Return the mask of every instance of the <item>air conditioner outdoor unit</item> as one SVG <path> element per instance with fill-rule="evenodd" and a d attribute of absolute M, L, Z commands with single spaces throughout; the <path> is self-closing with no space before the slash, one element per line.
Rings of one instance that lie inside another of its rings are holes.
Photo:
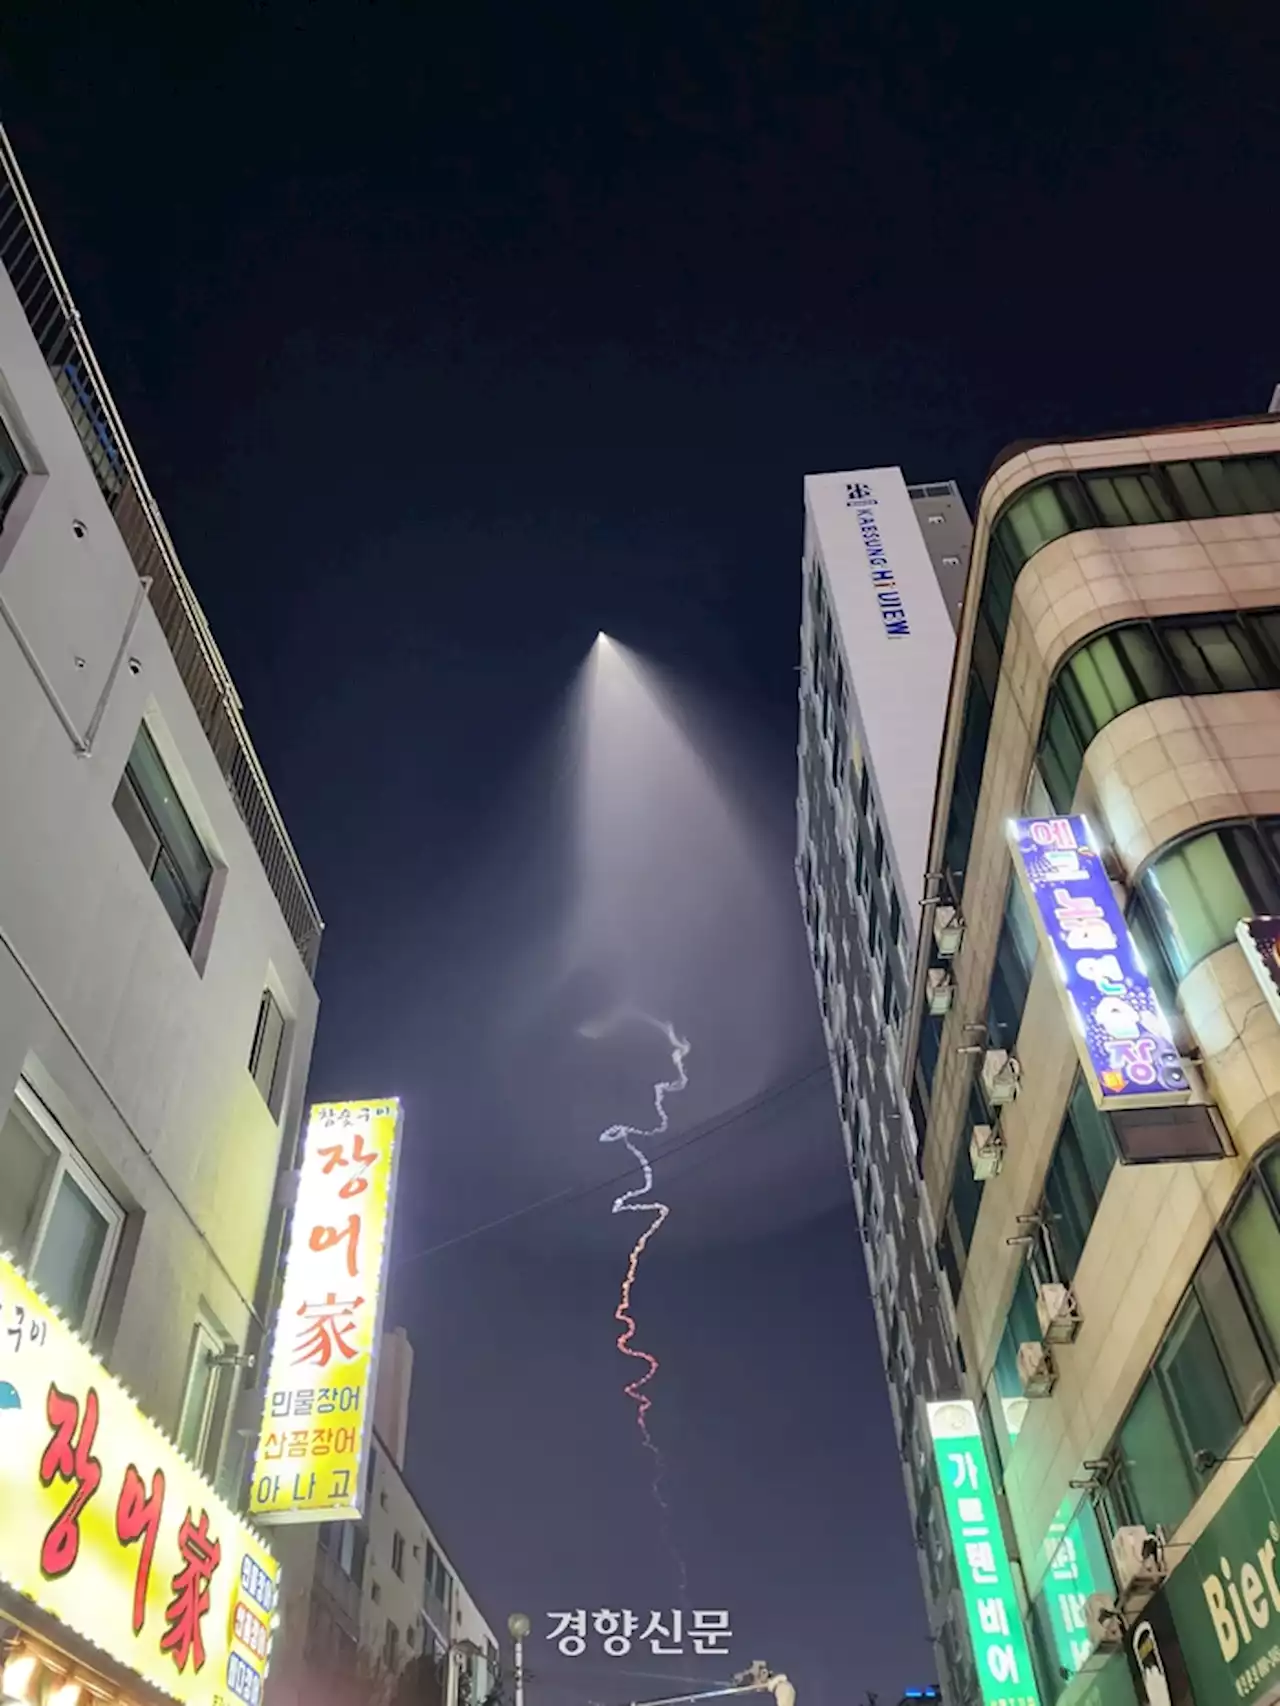
<path fill-rule="evenodd" d="M 954 982 L 948 969 L 941 967 L 928 968 L 926 979 L 926 996 L 929 1013 L 934 1016 L 944 1016 L 951 1008 L 954 991 Z"/>
<path fill-rule="evenodd" d="M 973 1176 L 976 1182 L 984 1182 L 996 1176 L 1001 1170 L 1004 1146 L 998 1130 L 991 1125 L 981 1124 L 971 1128 L 970 1159 Z"/>
<path fill-rule="evenodd" d="M 1051 1395 L 1056 1384 L 1057 1374 L 1050 1348 L 1039 1340 L 1020 1343 L 1017 1353 L 1017 1369 L 1023 1393 L 1028 1399 L 1047 1397 Z"/>
<path fill-rule="evenodd" d="M 964 924 L 958 908 L 949 904 L 935 908 L 933 923 L 934 940 L 939 955 L 945 959 L 954 957 L 963 942 Z"/>
<path fill-rule="evenodd" d="M 1074 1295 L 1067 1286 L 1057 1283 L 1049 1283 L 1037 1287 L 1037 1313 L 1044 1342 L 1055 1345 L 1074 1343 L 1081 1325 L 1081 1319 Z"/>
<path fill-rule="evenodd" d="M 1111 1653 L 1121 1649 L 1124 1638 L 1124 1625 L 1122 1617 L 1113 1600 L 1105 1593 L 1097 1592 L 1087 1596 L 1084 1609 L 1087 1635 L 1094 1652 Z"/>
<path fill-rule="evenodd" d="M 1135 1599 L 1152 1594 L 1159 1589 L 1167 1574 L 1164 1558 L 1164 1549 L 1160 1536 L 1140 1526 L 1127 1526 L 1117 1529 L 1112 1540 L 1112 1554 L 1120 1602 L 1126 1604 Z"/>
<path fill-rule="evenodd" d="M 991 1106 L 1000 1107 L 1012 1101 L 1018 1093 L 1020 1078 L 1020 1067 L 1018 1062 L 1008 1051 L 997 1049 L 987 1049 L 984 1054 L 981 1071 L 981 1079 L 983 1090 Z"/>

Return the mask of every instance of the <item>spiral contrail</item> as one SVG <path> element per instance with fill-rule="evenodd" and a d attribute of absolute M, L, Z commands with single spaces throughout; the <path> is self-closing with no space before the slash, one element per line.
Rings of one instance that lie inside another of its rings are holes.
<path fill-rule="evenodd" d="M 654 1459 L 653 1491 L 666 1523 L 671 1515 L 663 1492 L 664 1460 L 651 1434 L 647 1419 L 653 1401 L 646 1389 L 660 1368 L 657 1356 L 632 1344 L 637 1325 L 631 1311 L 631 1297 L 641 1257 L 650 1241 L 669 1216 L 670 1206 L 652 1197 L 654 1183 L 653 1168 L 639 1141 L 662 1137 L 669 1129 L 666 1098 L 687 1088 L 688 1079 L 684 1063 L 692 1045 L 678 1035 L 671 1023 L 642 1016 L 662 1033 L 670 1046 L 673 1077 L 654 1084 L 655 1125 L 647 1130 L 617 1123 L 599 1134 L 600 1143 L 621 1142 L 641 1168 L 641 1184 L 620 1194 L 613 1202 L 612 1213 L 637 1212 L 651 1217 L 631 1250 L 622 1282 L 615 1318 L 622 1329 L 616 1342 L 622 1354 L 643 1364 L 643 1370 L 623 1388 L 636 1405 L 637 1421 L 643 1443 Z M 683 1591 L 685 1575 L 683 1560 L 675 1553 Z M 608 1025 L 591 1030 L 583 1026 L 584 1033 L 600 1035 Z"/>

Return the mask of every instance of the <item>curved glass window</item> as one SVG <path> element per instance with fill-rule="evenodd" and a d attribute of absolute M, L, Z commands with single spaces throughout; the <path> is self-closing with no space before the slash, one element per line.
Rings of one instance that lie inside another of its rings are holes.
<path fill-rule="evenodd" d="M 1048 693 L 1039 746 L 1039 761 L 1055 810 L 1069 810 L 1082 771 L 1085 751 L 1101 729 L 1133 707 L 1166 697 L 1280 688 L 1280 611 L 1268 609 L 1255 612 L 1234 612 L 1213 616 L 1127 623 L 1097 634 L 1064 660 Z"/>
<path fill-rule="evenodd" d="M 960 741 L 962 751 L 972 745 L 971 719 L 989 720 L 998 662 L 1006 638 L 1016 578 L 1031 556 L 1052 541 L 1074 531 L 1280 511 L 1280 454 L 1180 461 L 1080 473 L 1059 473 L 1018 490 L 998 514 L 989 537 L 970 678 L 981 690 L 967 699 Z M 967 863 L 974 813 L 953 794 L 947 837 L 947 866 L 958 875 Z"/>
<path fill-rule="evenodd" d="M 1146 913 L 1147 941 L 1154 939 L 1176 981 L 1181 981 L 1196 964 L 1233 940 L 1239 919 L 1280 912 L 1280 873 L 1275 850 L 1276 823 L 1271 821 L 1225 825 L 1199 833 L 1173 846 L 1150 863 L 1138 884 L 1135 910 Z"/>

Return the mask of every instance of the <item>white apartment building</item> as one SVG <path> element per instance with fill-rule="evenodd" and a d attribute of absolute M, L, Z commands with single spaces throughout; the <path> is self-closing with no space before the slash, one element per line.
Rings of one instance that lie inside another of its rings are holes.
<path fill-rule="evenodd" d="M 402 1327 L 384 1336 L 378 1365 L 374 1434 L 363 1520 L 296 1529 L 281 1537 L 288 1563 L 285 1608 L 286 1642 L 269 1684 L 269 1706 L 297 1706 L 316 1697 L 316 1678 L 362 1672 L 371 1689 L 382 1689 L 416 1659 L 427 1657 L 447 1675 L 446 1665 L 454 1668 L 450 1706 L 483 1706 L 498 1679 L 498 1640 L 428 1521 L 404 1468 L 414 1351 Z"/>
<path fill-rule="evenodd" d="M 199 1472 L 220 1521 L 238 1512 L 255 1418 L 249 1360 L 261 1352 L 280 1221 L 273 1209 L 277 1172 L 291 1164 L 318 1010 L 313 978 L 321 921 L 248 737 L 235 690 L 126 436 L 11 151 L 0 131 L 0 1182 L 0 1273 L 13 1300 L 32 1287 L 50 1308 L 41 1331 L 71 1331 L 134 1402 Z M 31 1600 L 32 1558 L 7 1485 L 0 1515 L 0 1647 L 38 1634 L 44 1655 L 128 1703 L 139 1679 L 91 1622 L 95 1640 Z M 25 1383 L 33 1350 L 0 1351 L 0 1391 L 18 1428 L 41 1413 Z M 112 1540 L 110 1518 L 81 1528 L 77 1572 L 124 1571 L 127 1560 L 97 1557 Z M 97 1439 L 102 1501 L 115 1496 L 116 1450 L 104 1397 Z M 210 1617 L 203 1632 L 214 1670 L 242 1677 Z M 12 1301 L 3 1327 L 23 1316 L 36 1331 L 36 1306 Z M 7 1444 L 0 1476 L 19 1470 Z M 24 1657 L 5 1691 L 29 1675 Z"/>
<path fill-rule="evenodd" d="M 945 1520 L 935 1480 L 924 1405 L 953 1389 L 959 1378 L 954 1324 L 942 1300 L 932 1228 L 919 1174 L 916 1105 L 902 1090 L 901 1045 L 924 894 L 930 814 L 971 531 L 963 503 L 951 482 L 909 487 L 896 467 L 806 478 L 800 709 L 797 871 L 867 1272 L 944 1698 L 958 1703 L 971 1693 L 972 1658 L 955 1597 Z"/>

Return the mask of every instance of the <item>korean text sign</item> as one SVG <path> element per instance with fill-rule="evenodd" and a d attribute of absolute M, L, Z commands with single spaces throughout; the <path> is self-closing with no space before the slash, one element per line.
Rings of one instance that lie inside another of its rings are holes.
<path fill-rule="evenodd" d="M 928 1404 L 929 1424 L 983 1698 L 986 1706 L 1039 1706 L 1039 1697 L 974 1405 L 963 1401 Z"/>
<path fill-rule="evenodd" d="M 1086 1607 L 1089 1596 L 1100 1591 L 1114 1597 L 1115 1592 L 1096 1515 L 1087 1503 L 1077 1504 L 1070 1494 L 1060 1505 L 1044 1542 L 1046 1570 L 1042 1591 L 1060 1669 L 1065 1676 L 1074 1676 L 1089 1659 L 1093 1651 L 1087 1628 Z"/>
<path fill-rule="evenodd" d="M 314 1105 L 308 1122 L 273 1344 L 251 1502 L 251 1513 L 267 1524 L 358 1517 L 369 1432 L 401 1125 L 400 1103 L 391 1100 Z"/>
<path fill-rule="evenodd" d="M 157 1688 L 188 1706 L 260 1706 L 278 1595 L 278 1565 L 264 1544 L 230 1509 L 9 1262 L 0 1256 L 0 1578 Z"/>
<path fill-rule="evenodd" d="M 1071 1017 L 1081 1062 L 1098 1107 L 1138 1108 L 1186 1102 L 1192 1093 L 1167 1021 L 1139 957 L 1084 817 L 1016 820 L 1011 829 L 1015 868 L 1027 893 L 1038 928 L 1055 965 L 1061 991 Z"/>

